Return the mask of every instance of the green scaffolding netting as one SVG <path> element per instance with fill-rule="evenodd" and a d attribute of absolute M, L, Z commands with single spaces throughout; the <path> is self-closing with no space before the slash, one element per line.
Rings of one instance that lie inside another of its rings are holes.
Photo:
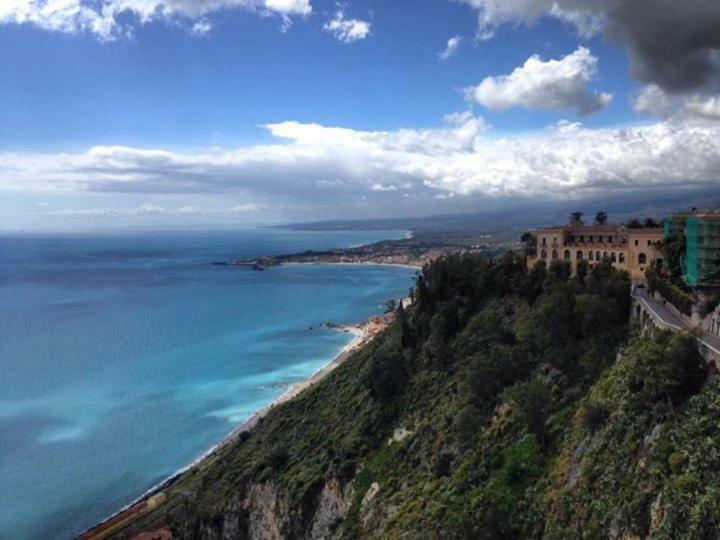
<path fill-rule="evenodd" d="M 693 216 L 689 216 L 686 221 L 685 225 L 686 243 L 686 251 L 683 270 L 687 281 L 690 285 L 697 285 L 699 280 L 698 263 L 699 222 L 697 217 Z"/>

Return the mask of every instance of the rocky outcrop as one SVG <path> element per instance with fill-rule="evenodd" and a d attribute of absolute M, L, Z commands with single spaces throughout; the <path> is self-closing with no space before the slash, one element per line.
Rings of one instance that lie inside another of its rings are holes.
<path fill-rule="evenodd" d="M 336 478 L 332 478 L 326 482 L 320 495 L 310 530 L 309 537 L 313 539 L 328 539 L 337 537 L 339 523 L 345 518 L 350 507 L 353 494 L 352 484 L 348 484 L 344 488 Z"/>
<path fill-rule="evenodd" d="M 263 483 L 251 484 L 243 497 L 235 499 L 216 516 L 197 522 L 186 522 L 175 524 L 176 536 L 183 538 L 200 538 L 210 540 L 230 540 L 243 539 L 266 540 L 279 540 L 289 538 L 330 539 L 339 537 L 341 524 L 349 510 L 353 494 L 352 484 L 342 485 L 338 479 L 333 477 L 326 481 L 307 515 L 303 515 L 295 509 L 291 509 L 288 500 L 287 493 L 280 487 L 272 483 Z"/>

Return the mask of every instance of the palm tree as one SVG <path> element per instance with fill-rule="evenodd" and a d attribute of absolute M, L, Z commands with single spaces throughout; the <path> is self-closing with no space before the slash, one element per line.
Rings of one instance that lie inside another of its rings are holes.
<path fill-rule="evenodd" d="M 583 212 L 577 211 L 571 213 L 570 218 L 571 223 L 583 224 L 582 216 L 584 215 Z"/>
<path fill-rule="evenodd" d="M 642 223 L 636 218 L 632 218 L 626 222 L 625 225 L 627 228 L 636 229 L 642 228 Z"/>
<path fill-rule="evenodd" d="M 607 222 L 608 216 L 606 212 L 604 211 L 600 211 L 596 213 L 595 219 L 595 223 L 598 225 L 603 225 Z"/>

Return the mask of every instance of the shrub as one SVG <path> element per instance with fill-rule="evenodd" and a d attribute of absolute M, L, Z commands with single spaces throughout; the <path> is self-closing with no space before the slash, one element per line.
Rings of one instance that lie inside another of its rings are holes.
<path fill-rule="evenodd" d="M 585 403 L 583 407 L 582 416 L 582 421 L 584 426 L 589 432 L 593 433 L 595 432 L 604 425 L 609 417 L 609 410 L 604 405 L 597 403 Z"/>

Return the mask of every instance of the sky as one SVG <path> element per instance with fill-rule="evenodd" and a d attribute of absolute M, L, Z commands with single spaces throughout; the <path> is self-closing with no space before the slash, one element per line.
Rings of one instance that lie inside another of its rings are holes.
<path fill-rule="evenodd" d="M 398 217 L 487 210 L 515 204 L 656 193 L 691 186 L 712 188 L 720 183 L 720 2 L 709 0 L 354 0 L 341 2 L 318 0 L 1 0 L 0 5 L 0 230 L 45 230 L 159 226 L 238 225 L 324 219 Z"/>

